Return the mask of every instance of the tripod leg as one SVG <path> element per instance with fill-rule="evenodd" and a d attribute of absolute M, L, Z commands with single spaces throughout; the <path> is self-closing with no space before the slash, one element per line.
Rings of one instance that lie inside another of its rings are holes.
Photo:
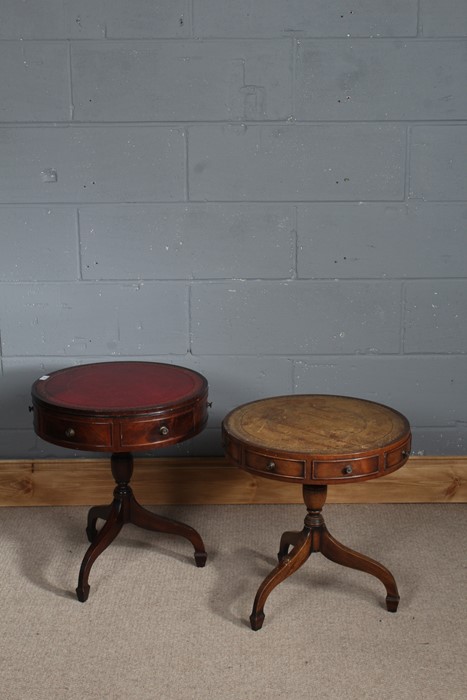
<path fill-rule="evenodd" d="M 250 619 L 251 628 L 256 631 L 262 628 L 265 616 L 263 610 L 265 604 L 268 597 L 274 588 L 300 568 L 311 554 L 311 538 L 309 529 L 306 528 L 300 533 L 290 554 L 283 556 L 279 563 L 275 568 L 264 580 L 257 591 Z"/>
<path fill-rule="evenodd" d="M 149 511 L 144 508 L 133 498 L 131 502 L 129 521 L 135 525 L 148 530 L 160 532 L 182 536 L 190 541 L 195 550 L 195 562 L 197 567 L 204 567 L 207 557 L 204 544 L 202 539 L 198 532 L 193 528 L 185 524 L 156 514 Z"/>
<path fill-rule="evenodd" d="M 339 542 L 324 528 L 321 539 L 321 545 L 320 550 L 324 556 L 330 560 L 347 567 L 362 571 L 372 575 L 379 579 L 385 587 L 387 592 L 386 603 L 387 610 L 391 612 L 396 612 L 400 598 L 395 580 L 393 576 L 388 569 L 376 561 L 345 546 Z"/>
<path fill-rule="evenodd" d="M 89 595 L 90 587 L 88 583 L 88 579 L 91 568 L 96 559 L 111 543 L 119 533 L 123 525 L 123 518 L 119 517 L 121 509 L 121 503 L 115 503 L 103 527 L 98 533 L 86 552 L 80 568 L 78 584 L 76 591 L 79 602 L 85 602 Z"/>

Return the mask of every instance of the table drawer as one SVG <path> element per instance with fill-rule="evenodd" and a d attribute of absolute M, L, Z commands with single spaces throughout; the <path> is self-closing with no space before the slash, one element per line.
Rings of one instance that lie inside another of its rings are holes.
<path fill-rule="evenodd" d="M 289 460 L 272 457 L 246 451 L 245 456 L 245 466 L 250 469 L 256 470 L 272 476 L 276 475 L 299 479 L 303 479 L 306 474 L 305 469 L 306 465 L 306 461 Z"/>
<path fill-rule="evenodd" d="M 388 452 L 385 456 L 385 469 L 391 469 L 399 465 L 401 466 L 408 458 L 410 451 L 410 443 L 408 443 L 395 450 Z"/>
<path fill-rule="evenodd" d="M 79 449 L 93 449 L 111 447 L 112 443 L 112 423 L 108 421 L 100 421 L 95 419 L 89 420 L 84 420 L 71 417 L 55 417 L 53 414 L 43 413 L 39 419 L 38 433 L 40 437 L 48 441 Z"/>
<path fill-rule="evenodd" d="M 135 448 L 139 448 L 146 445 L 152 445 L 167 442 L 171 442 L 187 436 L 196 429 L 194 411 L 190 411 L 179 415 L 166 418 L 160 417 L 148 417 L 140 419 L 122 419 L 120 422 L 120 442 L 122 447 Z"/>
<path fill-rule="evenodd" d="M 379 456 L 376 456 L 367 458 L 355 460 L 345 460 L 313 461 L 313 478 L 317 480 L 334 481 L 354 478 L 360 476 L 367 476 L 379 472 Z"/>

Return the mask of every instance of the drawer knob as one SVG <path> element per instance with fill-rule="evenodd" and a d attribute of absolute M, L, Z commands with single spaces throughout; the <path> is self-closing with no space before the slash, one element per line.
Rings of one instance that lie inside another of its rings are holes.
<path fill-rule="evenodd" d="M 349 464 L 344 467 L 343 472 L 344 474 L 348 475 L 352 474 L 353 470 L 352 466 Z"/>
<path fill-rule="evenodd" d="M 72 428 L 67 428 L 65 431 L 65 436 L 69 438 L 73 438 L 75 435 L 75 430 Z"/>
<path fill-rule="evenodd" d="M 267 465 L 266 467 L 267 471 L 273 472 L 276 468 L 276 465 L 274 461 L 270 461 Z"/>
<path fill-rule="evenodd" d="M 169 428 L 166 426 L 162 426 L 159 431 L 161 435 L 165 436 L 168 435 L 169 431 Z"/>

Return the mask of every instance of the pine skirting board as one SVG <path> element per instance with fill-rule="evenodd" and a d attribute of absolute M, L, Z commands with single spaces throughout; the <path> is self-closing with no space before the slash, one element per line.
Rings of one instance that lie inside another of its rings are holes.
<path fill-rule="evenodd" d="M 239 504 L 302 503 L 301 486 L 252 475 L 232 466 L 224 458 L 137 458 L 131 484 L 138 500 L 145 505 L 174 504 Z M 0 460 L 0 506 L 49 506 L 92 505 L 111 502 L 114 485 L 107 458 L 96 459 L 14 460 Z M 385 477 L 358 483 L 330 486 L 327 503 L 467 503 L 467 457 L 417 457 L 413 456 L 403 468 Z"/>

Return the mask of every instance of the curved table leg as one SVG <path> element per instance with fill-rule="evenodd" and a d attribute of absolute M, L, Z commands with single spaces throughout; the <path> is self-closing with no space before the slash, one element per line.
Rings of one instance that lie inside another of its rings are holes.
<path fill-rule="evenodd" d="M 86 533 L 89 541 L 93 542 L 97 534 L 96 524 L 98 519 L 101 519 L 106 521 L 109 517 L 113 507 L 113 503 L 109 505 L 101 505 L 92 507 L 88 512 L 87 521 Z"/>
<path fill-rule="evenodd" d="M 321 536 L 320 550 L 323 555 L 330 560 L 341 565 L 368 573 L 379 579 L 385 587 L 387 592 L 386 602 L 387 610 L 391 612 L 396 612 L 400 598 L 395 580 L 393 576 L 388 569 L 376 561 L 349 548 L 340 543 L 324 527 Z"/>
<path fill-rule="evenodd" d="M 80 568 L 78 584 L 76 591 L 79 602 L 85 602 L 89 595 L 90 587 L 88 583 L 88 579 L 91 568 L 97 557 L 108 547 L 118 534 L 122 528 L 123 524 L 123 518 L 120 518 L 122 503 L 115 503 L 105 523 L 102 528 L 98 533 L 86 552 Z"/>
<path fill-rule="evenodd" d="M 300 568 L 309 557 L 312 550 L 312 545 L 311 532 L 307 527 L 300 533 L 292 533 L 298 535 L 290 555 L 284 555 L 273 571 L 264 579 L 257 592 L 250 617 L 251 628 L 255 631 L 261 629 L 265 616 L 263 610 L 265 604 L 268 597 L 274 588 Z M 283 533 L 287 535 L 291 533 Z"/>
<path fill-rule="evenodd" d="M 207 559 L 207 555 L 202 538 L 196 530 L 185 524 L 153 513 L 142 507 L 136 500 L 132 499 L 130 511 L 129 521 L 135 525 L 148 530 L 183 536 L 191 542 L 195 550 L 195 562 L 197 567 L 204 567 Z"/>

